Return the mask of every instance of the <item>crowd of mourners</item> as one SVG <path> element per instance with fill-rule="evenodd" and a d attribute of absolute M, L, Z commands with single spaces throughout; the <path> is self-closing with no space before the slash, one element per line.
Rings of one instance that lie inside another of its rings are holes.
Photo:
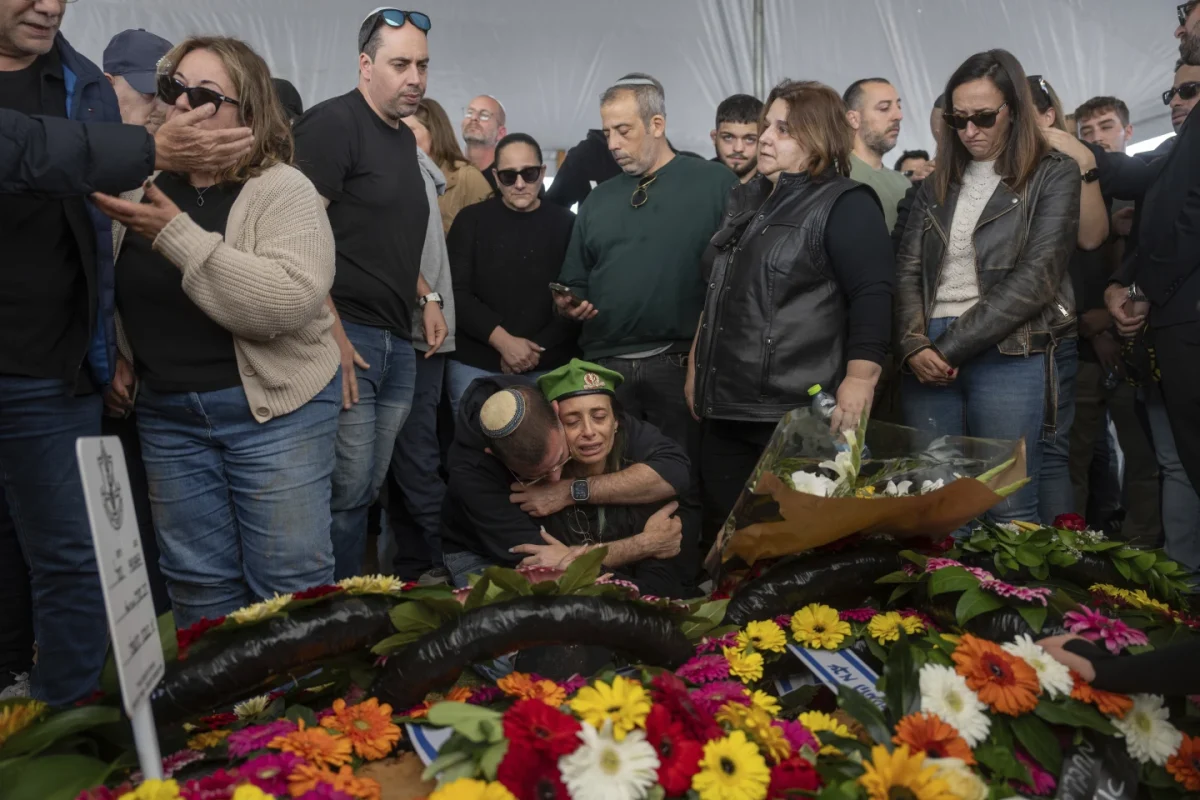
<path fill-rule="evenodd" d="M 702 557 L 735 504 L 780 419 L 820 386 L 833 395 L 832 432 L 854 429 L 865 416 L 938 435 L 1024 441 L 1029 484 L 989 512 L 993 521 L 1047 521 L 1068 513 L 1200 569 L 1200 218 L 1200 126 L 1189 118 L 1200 97 L 1200 1 L 1178 7 L 1179 60 L 1163 97 L 1177 135 L 1154 152 L 1125 155 L 1134 135 L 1126 102 L 1095 96 L 1067 114 L 1048 76 L 1031 74 L 1005 49 L 975 53 L 950 74 L 928 120 L 937 148 L 890 157 L 906 119 L 900 91 L 886 76 L 860 79 L 841 92 L 815 80 L 781 80 L 765 99 L 738 93 L 716 108 L 710 159 L 671 145 L 664 86 L 645 72 L 618 77 L 598 100 L 598 125 L 547 174 L 543 148 L 490 93 L 474 98 L 456 122 L 426 91 L 435 20 L 425 13 L 380 8 L 360 24 L 357 86 L 309 108 L 245 41 L 215 34 L 172 43 L 141 28 L 116 34 L 98 67 L 71 47 L 59 30 L 67 0 L 0 0 L 0 531 L 0 697 L 25 692 L 62 706 L 94 692 L 108 646 L 101 589 L 74 447 L 77 437 L 119 436 L 158 607 L 182 628 L 270 597 L 372 572 L 459 586 L 492 565 L 564 567 L 593 547 L 607 547 L 603 568 L 654 596 L 695 596 Z"/>

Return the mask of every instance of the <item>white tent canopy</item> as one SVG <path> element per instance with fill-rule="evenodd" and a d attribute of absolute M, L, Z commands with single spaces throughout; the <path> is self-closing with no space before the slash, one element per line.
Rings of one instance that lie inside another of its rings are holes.
<path fill-rule="evenodd" d="M 421 8 L 431 15 L 429 96 L 439 100 L 454 117 L 474 95 L 492 93 L 506 105 L 509 130 L 529 132 L 548 150 L 566 149 L 598 124 L 598 96 L 622 74 L 638 70 L 656 75 L 667 87 L 668 134 L 676 146 L 707 154 L 716 103 L 734 92 L 754 93 L 759 62 L 755 33 L 756 5 L 763 9 L 762 79 L 768 87 L 784 77 L 821 80 L 840 91 L 857 78 L 882 75 L 897 84 L 908 114 L 897 150 L 932 146 L 927 116 L 951 71 L 970 53 L 997 46 L 1012 50 L 1031 74 L 1044 73 L 1069 109 L 1094 95 L 1109 94 L 1125 99 L 1131 110 L 1137 140 L 1169 132 L 1169 119 L 1159 95 L 1170 86 L 1176 54 L 1174 2 L 1125 0 L 688 0 L 442 0 Z M 373 0 L 89 0 L 69 6 L 62 30 L 76 48 L 99 64 L 109 38 L 127 28 L 145 28 L 176 42 L 190 34 L 217 33 L 241 37 L 263 54 L 274 73 L 295 83 L 307 106 L 352 88 L 356 79 L 356 33 L 363 18 L 379 3 Z"/>

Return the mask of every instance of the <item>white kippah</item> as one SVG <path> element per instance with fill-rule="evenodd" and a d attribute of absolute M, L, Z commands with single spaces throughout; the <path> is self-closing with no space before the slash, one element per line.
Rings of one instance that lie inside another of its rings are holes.
<path fill-rule="evenodd" d="M 494 393 L 482 406 L 480 412 L 480 422 L 483 433 L 488 437 L 493 439 L 504 438 L 513 433 L 522 421 L 526 410 L 525 399 L 519 392 L 511 388 Z"/>

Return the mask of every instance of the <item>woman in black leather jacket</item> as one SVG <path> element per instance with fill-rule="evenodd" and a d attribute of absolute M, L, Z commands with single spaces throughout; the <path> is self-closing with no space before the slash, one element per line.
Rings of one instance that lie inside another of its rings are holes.
<path fill-rule="evenodd" d="M 1049 148 L 1039 130 L 1024 70 L 1007 51 L 994 50 L 972 56 L 953 74 L 946 88 L 948 107 L 936 171 L 917 195 L 897 261 L 896 313 L 898 353 L 907 373 L 901 396 L 907 424 L 941 434 L 1025 441 L 1030 484 L 990 512 L 999 521 L 1038 519 L 1038 480 L 1045 438 L 1053 439 L 1057 422 L 1058 378 L 1054 355 L 1059 342 L 1075 337 L 1074 301 L 1067 266 L 1075 247 L 1079 221 L 1081 172 L 1073 160 Z"/>
<path fill-rule="evenodd" d="M 808 391 L 815 383 L 836 394 L 838 403 L 831 422 L 835 430 L 853 429 L 868 411 L 889 343 L 894 261 L 889 234 L 878 199 L 869 188 L 848 179 L 852 135 L 840 96 L 820 83 L 784 81 L 770 93 L 760 125 L 759 177 L 732 190 L 723 226 L 714 237 L 705 258 L 709 283 L 705 306 L 693 348 L 685 394 L 695 415 L 704 422 L 699 462 L 710 522 L 726 518 L 780 419 L 787 411 L 810 402 Z"/>

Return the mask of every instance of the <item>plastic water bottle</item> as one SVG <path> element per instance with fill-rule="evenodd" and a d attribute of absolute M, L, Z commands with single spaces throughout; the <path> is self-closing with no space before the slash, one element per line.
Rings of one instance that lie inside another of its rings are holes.
<path fill-rule="evenodd" d="M 822 419 L 830 420 L 837 405 L 837 400 L 833 395 L 823 389 L 819 383 L 808 388 L 808 393 L 811 398 L 811 408 L 814 415 Z M 849 450 L 849 445 L 840 434 L 835 443 L 835 448 L 840 452 Z M 870 459 L 870 452 L 864 441 L 862 449 L 862 460 Z"/>
<path fill-rule="evenodd" d="M 1116 389 L 1120 382 L 1120 377 L 1117 370 L 1113 369 L 1107 373 L 1103 382 L 1103 388 L 1110 391 Z"/>

